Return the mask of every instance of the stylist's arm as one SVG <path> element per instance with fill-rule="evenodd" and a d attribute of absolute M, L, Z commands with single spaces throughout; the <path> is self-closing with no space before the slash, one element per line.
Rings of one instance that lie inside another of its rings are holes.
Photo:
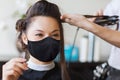
<path fill-rule="evenodd" d="M 107 28 L 96 24 L 93 22 L 89 20 L 83 16 L 79 14 L 65 14 L 61 16 L 61 19 L 65 21 L 65 22 L 78 27 L 86 30 L 93 33 L 94 34 L 106 41 L 113 45 L 117 46 L 115 47 L 120 47 L 120 32 L 118 31 L 117 31 L 110 29 Z"/>
<path fill-rule="evenodd" d="M 26 62 L 25 64 L 26 60 L 27 59 L 20 58 L 16 58 L 11 60 L 10 61 L 3 65 L 3 71 L 2 80 L 17 80 L 19 77 L 23 72 L 23 71 L 28 69 Z"/>

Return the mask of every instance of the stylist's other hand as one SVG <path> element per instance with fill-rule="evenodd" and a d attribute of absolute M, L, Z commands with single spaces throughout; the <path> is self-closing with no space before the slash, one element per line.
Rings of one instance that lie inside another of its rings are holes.
<path fill-rule="evenodd" d="M 20 58 L 17 58 L 13 59 L 9 61 L 5 64 L 3 66 L 2 79 L 3 80 L 17 80 L 18 79 L 21 74 L 22 76 L 23 71 L 28 69 L 26 62 L 26 59 Z"/>

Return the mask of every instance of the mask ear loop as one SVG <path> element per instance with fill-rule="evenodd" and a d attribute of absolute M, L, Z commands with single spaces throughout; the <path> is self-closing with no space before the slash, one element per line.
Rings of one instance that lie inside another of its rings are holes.
<path fill-rule="evenodd" d="M 72 58 L 72 56 L 73 50 L 75 46 L 75 44 L 77 37 L 79 29 L 79 26 L 76 30 L 73 42 L 72 46 L 72 50 L 71 51 L 69 60 L 67 64 L 68 69 Z"/>

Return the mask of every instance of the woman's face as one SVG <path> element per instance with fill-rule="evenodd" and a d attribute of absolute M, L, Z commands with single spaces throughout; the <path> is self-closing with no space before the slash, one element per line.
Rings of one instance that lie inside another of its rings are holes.
<path fill-rule="evenodd" d="M 57 40 L 60 40 L 60 31 L 58 22 L 53 18 L 52 17 L 40 16 L 36 16 L 38 17 L 33 17 L 31 20 L 31 22 L 28 26 L 26 33 L 26 36 L 24 36 L 23 41 L 23 42 L 27 44 L 27 42 L 28 40 L 33 41 L 38 41 L 43 39 L 47 37 L 49 37 L 53 38 Z"/>

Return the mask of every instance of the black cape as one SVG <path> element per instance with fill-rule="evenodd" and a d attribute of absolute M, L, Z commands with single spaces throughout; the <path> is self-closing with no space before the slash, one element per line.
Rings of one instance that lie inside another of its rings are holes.
<path fill-rule="evenodd" d="M 18 80 L 62 80 L 61 77 L 61 73 L 60 68 L 56 63 L 55 66 L 52 70 L 46 71 L 38 71 L 30 69 L 27 70 L 22 73 L 24 74 L 20 76 Z"/>

